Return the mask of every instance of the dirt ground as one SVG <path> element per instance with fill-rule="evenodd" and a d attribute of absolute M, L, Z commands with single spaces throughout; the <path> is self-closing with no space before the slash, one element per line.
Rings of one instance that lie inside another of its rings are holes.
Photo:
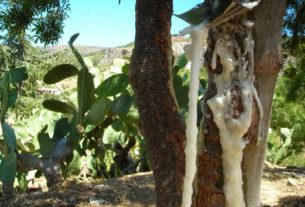
<path fill-rule="evenodd" d="M 63 185 L 58 189 L 51 190 L 47 192 L 39 191 L 18 195 L 15 199 L 4 201 L 0 201 L 0 207 L 24 207 L 29 206 L 34 207 L 69 206 L 74 207 L 113 206 L 121 207 L 126 206 L 135 207 L 140 206 L 151 207 L 155 206 L 155 201 L 154 184 L 151 171 L 147 173 L 142 173 L 109 180 L 86 180 L 82 181 L 76 180 L 71 180 L 65 181 Z M 262 185 L 262 201 L 264 207 L 305 207 L 305 169 L 289 168 L 267 168 L 264 173 Z"/>

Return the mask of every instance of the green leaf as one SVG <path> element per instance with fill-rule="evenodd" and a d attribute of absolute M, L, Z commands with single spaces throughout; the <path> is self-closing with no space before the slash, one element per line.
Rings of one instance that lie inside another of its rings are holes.
<path fill-rule="evenodd" d="M 93 104 L 89 110 L 88 115 L 87 113 L 86 119 L 89 124 L 97 126 L 103 123 L 107 110 L 109 102 L 109 100 L 105 98 L 102 98 L 97 101 L 97 102 Z"/>
<path fill-rule="evenodd" d="M 200 85 L 204 91 L 207 87 L 207 80 L 204 79 L 200 79 Z"/>
<path fill-rule="evenodd" d="M 54 134 L 52 138 L 53 142 L 57 142 L 61 139 L 65 137 L 66 137 L 69 132 L 69 126 L 68 119 L 66 118 L 62 118 L 58 120 L 55 125 L 54 130 Z"/>
<path fill-rule="evenodd" d="M 47 99 L 49 100 L 45 100 L 43 103 L 44 108 L 55 112 L 59 112 L 65 114 L 72 114 L 76 111 L 75 110 L 72 106 L 67 103 L 53 99 Z"/>
<path fill-rule="evenodd" d="M 122 73 L 126 74 L 127 76 L 129 71 L 130 65 L 130 64 L 125 64 L 122 68 Z"/>
<path fill-rule="evenodd" d="M 205 87 L 206 81 L 204 80 L 200 80 L 199 88 L 198 93 L 199 96 L 204 94 L 206 90 L 206 85 Z"/>
<path fill-rule="evenodd" d="M 133 107 L 131 107 L 126 115 L 122 116 L 120 116 L 120 120 L 124 121 L 123 122 L 123 124 L 122 131 L 128 136 L 137 136 L 139 131 L 138 127 L 139 125 L 139 115 L 137 110 Z"/>
<path fill-rule="evenodd" d="M 21 67 L 19 68 L 15 68 L 9 71 L 10 75 L 10 82 L 13 83 L 18 83 L 28 79 L 28 74 L 26 73 L 26 69 L 25 67 Z"/>
<path fill-rule="evenodd" d="M 26 173 L 17 173 L 18 185 L 18 186 L 22 193 L 25 193 L 27 190 L 27 185 L 28 183 L 26 177 Z"/>
<path fill-rule="evenodd" d="M 29 152 L 37 151 L 36 150 L 36 145 L 34 143 L 28 142 L 26 143 L 25 144 L 25 145 L 27 148 Z M 38 143 L 38 140 L 37 141 Z M 39 146 L 39 143 L 38 144 Z"/>
<path fill-rule="evenodd" d="M 273 149 L 274 145 L 274 144 L 268 141 L 267 146 L 269 151 L 271 151 Z"/>
<path fill-rule="evenodd" d="M 78 37 L 79 35 L 79 33 L 77 33 L 75 34 L 70 37 L 69 44 L 71 44 L 71 46 Z"/>
<path fill-rule="evenodd" d="M 128 112 L 133 102 L 133 97 L 132 97 L 128 95 L 124 95 L 119 97 L 112 102 L 111 102 L 110 106 L 110 110 L 114 113 L 120 115 L 126 115 Z"/>
<path fill-rule="evenodd" d="M 182 108 L 187 107 L 188 101 L 188 95 L 189 87 L 183 85 L 183 80 L 180 76 L 176 75 L 174 75 L 173 78 L 173 83 L 176 96 L 176 98 L 180 108 Z"/>
<path fill-rule="evenodd" d="M 177 89 L 183 86 L 183 79 L 178 75 L 174 75 L 173 78 L 173 84 L 175 89 Z"/>
<path fill-rule="evenodd" d="M 80 132 L 79 127 L 81 127 L 77 122 L 77 120 L 75 116 L 74 115 L 69 125 L 69 133 L 68 138 L 74 141 L 74 142 L 78 142 L 81 138 L 81 136 Z"/>
<path fill-rule="evenodd" d="M 117 142 L 119 142 L 120 139 L 123 134 L 122 132 L 115 131 L 112 126 L 108 126 L 110 127 L 107 127 L 104 133 L 103 138 L 103 143 L 106 144 L 111 144 Z"/>
<path fill-rule="evenodd" d="M 137 109 L 133 107 L 131 107 L 128 112 L 125 116 L 121 116 L 120 118 L 127 124 L 138 126 L 139 124 L 139 114 Z"/>
<path fill-rule="evenodd" d="M 188 62 L 188 61 L 185 54 L 183 54 L 179 56 L 176 61 L 175 64 L 176 65 L 178 66 L 178 69 L 182 69 L 182 68 L 186 67 L 186 66 Z"/>
<path fill-rule="evenodd" d="M 73 158 L 71 162 L 70 163 L 68 168 L 70 173 L 74 175 L 78 175 L 80 173 L 82 166 L 81 156 L 79 154 L 75 149 L 73 152 Z"/>
<path fill-rule="evenodd" d="M 2 122 L 4 121 L 6 112 L 7 112 L 8 107 L 9 93 L 9 73 L 7 72 L 5 72 L 3 76 L 2 84 L 1 97 L 1 110 L 0 117 Z"/>
<path fill-rule="evenodd" d="M 57 66 L 56 66 L 46 73 L 43 80 L 46 84 L 53 84 L 58 82 L 64 79 L 77 75 L 79 72 L 79 71 L 75 66 L 68 64 L 62 64 Z"/>
<path fill-rule="evenodd" d="M 278 164 L 279 160 L 283 157 L 284 157 L 287 152 L 287 150 L 286 149 L 282 147 L 283 148 L 278 149 L 275 154 L 274 159 L 274 164 Z"/>
<path fill-rule="evenodd" d="M 93 75 L 89 73 L 88 69 L 87 68 L 83 68 L 80 72 L 77 82 L 78 85 L 77 90 L 78 88 L 78 101 L 79 113 L 81 117 L 87 112 L 92 105 L 92 104 L 94 100 L 94 89 Z M 81 124 L 81 120 L 79 120 L 80 122 Z"/>
<path fill-rule="evenodd" d="M 127 136 L 137 136 L 139 134 L 139 130 L 137 126 L 134 125 L 127 121 L 126 120 L 124 117 L 125 125 L 123 126 L 126 126 L 126 130 L 123 132 L 125 132 Z"/>
<path fill-rule="evenodd" d="M 17 90 L 14 89 L 9 91 L 8 102 L 8 107 L 13 107 L 15 105 L 17 98 L 18 94 Z"/>
<path fill-rule="evenodd" d="M 16 136 L 14 131 L 11 126 L 6 123 L 7 122 L 2 122 L 2 125 L 1 123 L 4 139 L 10 152 L 14 152 L 16 148 Z"/>
<path fill-rule="evenodd" d="M 123 131 L 122 129 L 124 125 L 123 121 L 121 120 L 117 120 L 111 124 L 112 128 L 116 131 L 118 132 Z"/>
<path fill-rule="evenodd" d="M 0 165 L 0 179 L 2 183 L 11 184 L 13 185 L 16 174 L 17 163 L 17 159 L 16 155 L 14 151 L 11 151 L 11 152 L 5 155 Z"/>
<path fill-rule="evenodd" d="M 128 80 L 128 76 L 125 74 L 117 74 L 110 77 L 101 83 L 96 90 L 96 94 L 100 97 L 114 96 L 115 95 L 119 93 L 128 86 L 129 82 Z"/>
<path fill-rule="evenodd" d="M 39 150 L 43 157 L 45 157 L 45 158 L 50 156 L 52 152 L 53 146 L 53 142 L 50 137 L 48 133 L 46 133 L 47 124 L 38 134 L 38 140 L 40 148 Z"/>

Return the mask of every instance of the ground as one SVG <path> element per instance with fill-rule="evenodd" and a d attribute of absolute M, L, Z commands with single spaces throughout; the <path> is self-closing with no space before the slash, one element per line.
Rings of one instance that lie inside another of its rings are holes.
<path fill-rule="evenodd" d="M 267 207 L 283 206 L 288 207 L 305 207 L 305 168 L 301 169 L 288 167 L 289 168 L 266 168 L 264 172 L 261 191 L 262 199 L 264 206 Z"/>
<path fill-rule="evenodd" d="M 1 200 L 0 207 L 16 207 L 37 206 L 41 207 L 58 206 L 84 207 L 105 206 L 114 206 L 121 207 L 126 206 L 135 207 L 139 206 L 151 207 L 155 206 L 155 196 L 152 172 L 142 173 L 109 180 L 94 180 L 88 179 L 80 181 L 79 179 L 69 180 L 65 181 L 62 187 L 47 192 L 37 191 L 19 195 L 14 199 L 5 201 Z M 262 185 L 262 199 L 264 207 L 305 207 L 305 169 L 291 168 L 279 168 L 269 167 L 265 169 Z"/>

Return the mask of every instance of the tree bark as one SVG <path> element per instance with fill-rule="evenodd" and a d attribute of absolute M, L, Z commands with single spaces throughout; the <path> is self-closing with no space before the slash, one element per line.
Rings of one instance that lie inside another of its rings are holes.
<path fill-rule="evenodd" d="M 141 120 L 140 127 L 145 139 L 155 180 L 157 199 L 157 206 L 180 206 L 181 202 L 185 160 L 184 150 L 185 144 L 185 123 L 180 119 L 179 111 L 172 84 L 172 77 L 171 72 L 172 60 L 171 37 L 170 32 L 172 11 L 172 0 L 137 0 L 136 5 L 136 31 L 135 46 L 131 61 L 130 81 L 134 90 Z"/>
<path fill-rule="evenodd" d="M 254 84 L 259 96 L 264 114 L 262 120 L 261 140 L 258 145 L 256 143 L 258 134 L 259 116 L 259 111 L 256 102 L 253 102 L 252 110 L 252 121 L 247 133 L 244 135 L 249 142 L 243 152 L 242 166 L 244 199 L 247 207 L 256 207 L 260 206 L 260 186 L 267 141 L 267 137 L 271 114 L 272 101 L 276 80 L 279 72 L 282 66 L 281 44 L 282 21 L 285 8 L 285 0 L 262 0 L 259 6 L 248 15 L 249 19 L 253 19 L 255 24 L 253 31 L 253 37 L 255 46 L 254 51 L 254 68 L 255 80 Z M 198 168 L 194 184 L 193 205 L 210 207 L 215 206 L 225 206 L 226 201 L 223 190 L 224 179 L 222 157 L 221 159 L 222 151 L 220 140 L 219 130 L 213 119 L 213 114 L 207 103 L 208 100 L 215 96 L 217 91 L 215 83 L 213 80 L 213 74 L 221 73 L 222 67 L 218 59 L 216 71 L 211 69 L 212 59 L 219 31 L 223 30 L 222 25 L 218 25 L 218 29 L 210 31 L 208 42 L 208 48 L 205 56 L 206 66 L 209 76 L 208 85 L 203 108 L 204 119 L 201 126 L 201 131 L 198 143 L 197 166 Z M 237 111 L 239 107 L 235 105 Z"/>
<path fill-rule="evenodd" d="M 257 8 L 249 15 L 253 15 L 255 23 L 255 28 L 253 33 L 255 44 L 254 58 L 255 68 L 255 78 L 256 76 L 255 86 L 257 89 L 258 95 L 261 102 L 264 114 L 262 122 L 262 130 L 261 134 L 262 140 L 259 146 L 250 146 L 245 150 L 243 159 L 244 177 L 244 184 L 247 190 L 245 193 L 246 203 L 248 207 L 255 207 L 260 206 L 260 194 L 261 180 L 266 149 L 268 132 L 269 128 L 272 109 L 272 102 L 275 86 L 279 71 L 282 69 L 283 63 L 281 47 L 282 41 L 282 33 L 283 17 L 286 6 L 286 0 L 263 0 Z"/>

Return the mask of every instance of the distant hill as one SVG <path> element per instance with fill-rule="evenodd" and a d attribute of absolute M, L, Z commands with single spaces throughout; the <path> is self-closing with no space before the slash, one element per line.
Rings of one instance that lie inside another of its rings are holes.
<path fill-rule="evenodd" d="M 114 58 L 127 57 L 125 56 L 130 57 L 134 44 L 133 42 L 117 47 L 105 47 L 91 46 L 77 45 L 75 46 L 81 54 L 81 55 L 86 56 L 93 56 L 99 54 L 100 60 L 97 60 L 97 62 L 110 63 Z M 183 48 L 186 44 L 190 44 L 190 38 L 183 37 L 181 36 L 176 35 L 172 37 L 172 45 L 173 51 L 175 56 L 181 55 L 184 51 Z M 53 54 L 64 51 L 65 50 L 70 50 L 69 46 L 67 45 L 55 45 L 57 46 L 39 47 L 39 49 L 45 53 L 49 54 Z"/>
<path fill-rule="evenodd" d="M 106 50 L 109 48 L 103 47 L 91 46 L 75 45 L 75 46 L 82 55 L 87 56 L 94 53 L 104 50 Z M 40 50 L 46 53 L 54 54 L 55 53 L 63 51 L 67 49 L 70 49 L 68 45 L 54 45 L 56 46 L 39 47 Z"/>

